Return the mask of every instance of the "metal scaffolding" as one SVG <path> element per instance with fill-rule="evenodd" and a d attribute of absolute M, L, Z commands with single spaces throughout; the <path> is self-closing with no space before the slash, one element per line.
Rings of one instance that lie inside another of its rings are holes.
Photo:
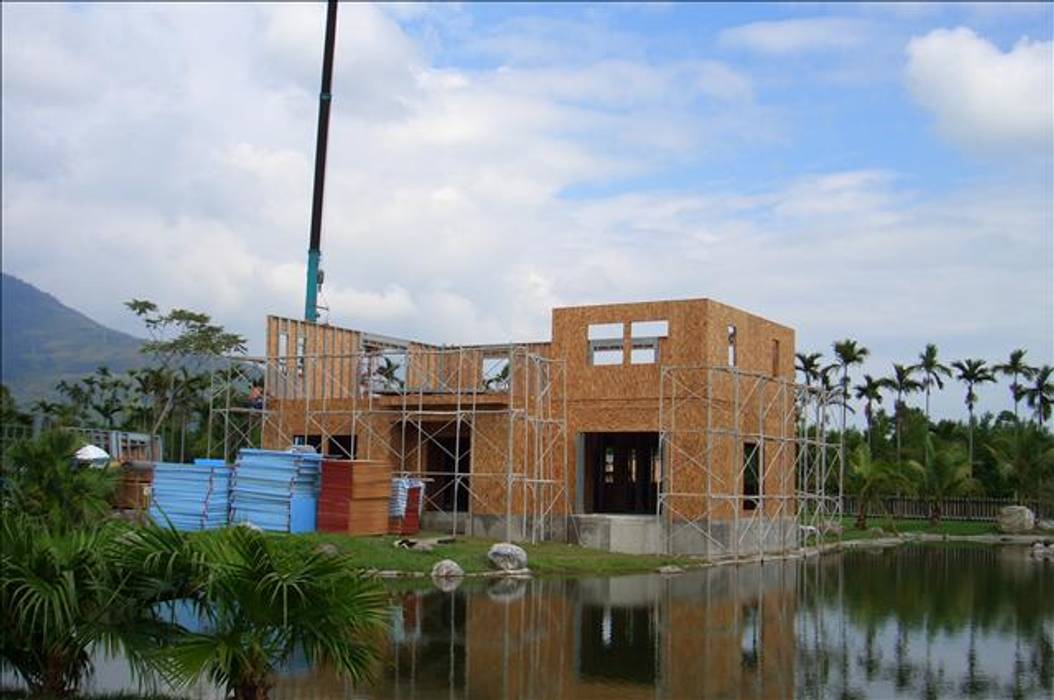
<path fill-rule="evenodd" d="M 838 391 L 800 385 L 779 377 L 742 371 L 732 367 L 663 367 L 660 394 L 660 445 L 665 463 L 656 511 L 663 520 L 667 552 L 696 553 L 717 558 L 796 550 L 817 542 L 835 521 L 840 524 L 843 469 L 840 444 L 831 429 L 837 427 L 836 408 L 840 406 Z"/>
<path fill-rule="evenodd" d="M 332 458 L 388 461 L 394 475 L 424 479 L 426 510 L 448 515 L 451 534 L 473 534 L 482 518 L 501 519 L 506 538 L 547 539 L 561 526 L 568 507 L 568 450 L 565 363 L 549 359 L 521 345 L 440 347 L 411 344 L 340 354 L 308 354 L 297 347 L 294 354 L 267 358 L 229 358 L 212 373 L 209 453 L 231 462 L 239 449 L 250 446 L 284 449 L 295 443 L 309 443 Z"/>

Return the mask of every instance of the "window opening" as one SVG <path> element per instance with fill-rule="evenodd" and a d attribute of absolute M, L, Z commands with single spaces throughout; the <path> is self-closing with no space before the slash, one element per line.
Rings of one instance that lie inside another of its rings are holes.
<path fill-rule="evenodd" d="M 772 342 L 772 376 L 777 377 L 780 372 L 780 344 L 779 340 L 775 339 Z"/>
<path fill-rule="evenodd" d="M 620 323 L 610 323 L 606 324 L 590 324 L 587 329 L 590 364 L 596 366 L 622 365 L 624 360 L 623 346 L 624 326 Z"/>
<path fill-rule="evenodd" d="M 484 357 L 482 361 L 482 377 L 484 389 L 490 391 L 508 391 L 510 380 L 510 364 L 508 356 L 499 356 L 495 357 Z"/>
<path fill-rule="evenodd" d="M 736 349 L 737 337 L 736 327 L 733 325 L 727 325 L 727 332 L 728 345 L 727 350 L 727 360 L 728 366 L 733 367 L 737 365 Z"/>
<path fill-rule="evenodd" d="M 606 447 L 605 450 L 604 475 L 604 484 L 610 484 L 614 483 L 615 452 L 613 447 Z"/>
<path fill-rule="evenodd" d="M 744 473 L 743 482 L 744 510 L 755 510 L 758 505 L 758 498 L 760 494 L 762 461 L 761 446 L 757 443 L 746 441 L 743 445 L 744 455 Z"/>

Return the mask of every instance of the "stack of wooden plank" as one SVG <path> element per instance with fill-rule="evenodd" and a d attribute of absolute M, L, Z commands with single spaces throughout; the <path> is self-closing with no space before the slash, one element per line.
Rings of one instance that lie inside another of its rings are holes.
<path fill-rule="evenodd" d="M 388 530 L 388 509 L 391 490 L 391 466 L 386 462 L 362 460 L 333 460 L 325 459 L 322 465 L 321 487 L 318 510 L 318 526 L 321 531 L 363 535 L 385 534 Z"/>
<path fill-rule="evenodd" d="M 153 480 L 153 464 L 149 462 L 131 462 L 121 466 L 121 475 L 116 494 L 115 505 L 118 510 L 145 511 L 150 507 L 151 499 L 151 488 Z"/>

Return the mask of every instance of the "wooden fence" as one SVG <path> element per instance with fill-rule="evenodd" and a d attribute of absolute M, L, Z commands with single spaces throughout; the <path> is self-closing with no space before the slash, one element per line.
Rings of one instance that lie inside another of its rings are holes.
<path fill-rule="evenodd" d="M 1012 505 L 1023 505 L 1032 510 L 1038 518 L 1054 518 L 1054 502 L 1029 499 L 1005 499 L 981 497 L 958 497 L 945 499 L 942 506 L 942 519 L 958 521 L 995 521 L 1001 508 Z M 897 518 L 914 519 L 928 519 L 930 514 L 930 503 L 928 499 L 912 497 L 882 497 L 871 504 L 868 510 L 868 517 L 881 517 L 891 513 Z M 843 500 L 843 512 L 848 516 L 854 516 L 857 512 L 857 498 L 853 496 L 845 496 Z"/>

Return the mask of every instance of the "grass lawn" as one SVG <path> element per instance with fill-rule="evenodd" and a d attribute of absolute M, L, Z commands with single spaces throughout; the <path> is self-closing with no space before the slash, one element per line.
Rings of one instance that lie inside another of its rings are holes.
<path fill-rule="evenodd" d="M 885 532 L 885 536 L 910 533 L 959 536 L 1000 534 L 994 522 L 942 521 L 938 526 L 932 526 L 928 520 L 904 519 L 894 519 L 886 517 L 868 518 L 868 528 L 879 527 Z M 842 540 L 870 539 L 882 536 L 867 530 L 855 529 L 855 517 L 845 517 L 843 521 L 844 532 L 842 536 Z"/>
<path fill-rule="evenodd" d="M 494 540 L 459 536 L 454 543 L 436 545 L 433 552 L 420 552 L 392 546 L 399 536 L 375 536 L 355 537 L 332 533 L 313 533 L 301 535 L 272 535 L 301 545 L 314 546 L 323 543 L 329 543 L 350 554 L 366 569 L 429 573 L 434 564 L 443 559 L 453 559 L 468 573 L 492 570 L 485 555 Z M 530 569 L 536 574 L 580 574 L 607 575 L 650 572 L 665 564 L 691 565 L 693 560 L 683 557 L 636 555 L 605 552 L 563 543 L 546 542 L 537 544 L 519 544 L 527 551 Z M 421 539 L 444 536 L 437 533 L 421 533 L 414 538 Z"/>

